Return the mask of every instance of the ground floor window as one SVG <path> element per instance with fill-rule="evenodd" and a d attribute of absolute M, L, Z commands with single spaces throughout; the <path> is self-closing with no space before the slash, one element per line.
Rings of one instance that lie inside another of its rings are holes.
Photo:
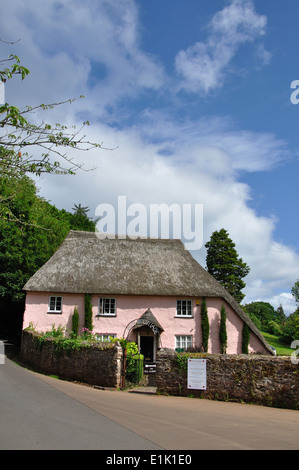
<path fill-rule="evenodd" d="M 112 339 L 117 337 L 115 333 L 98 333 L 95 335 L 97 340 L 103 342 L 111 342 Z"/>
<path fill-rule="evenodd" d="M 175 349 L 184 349 L 184 350 L 190 347 L 192 347 L 192 336 L 190 335 L 178 335 L 176 336 L 175 337 Z"/>
<path fill-rule="evenodd" d="M 50 296 L 49 298 L 49 302 L 48 309 L 49 313 L 61 313 L 62 311 L 62 296 Z"/>

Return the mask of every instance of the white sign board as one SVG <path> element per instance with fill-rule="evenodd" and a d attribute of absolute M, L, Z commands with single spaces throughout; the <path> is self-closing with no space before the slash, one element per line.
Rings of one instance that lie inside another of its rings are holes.
<path fill-rule="evenodd" d="M 0 105 L 4 105 L 5 103 L 5 88 L 4 81 L 3 83 L 0 79 Z"/>
<path fill-rule="evenodd" d="M 190 389 L 206 390 L 206 359 L 193 359 L 189 358 L 188 361 L 187 388 Z"/>

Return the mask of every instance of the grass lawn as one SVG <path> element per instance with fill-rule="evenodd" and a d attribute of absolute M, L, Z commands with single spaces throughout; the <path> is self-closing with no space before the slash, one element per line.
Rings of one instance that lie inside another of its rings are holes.
<path fill-rule="evenodd" d="M 295 350 L 288 347 L 284 344 L 280 342 L 278 337 L 274 335 L 265 332 L 261 332 L 264 337 L 268 343 L 268 344 L 276 349 L 276 355 L 281 356 L 291 356 L 291 355 L 294 351 Z"/>

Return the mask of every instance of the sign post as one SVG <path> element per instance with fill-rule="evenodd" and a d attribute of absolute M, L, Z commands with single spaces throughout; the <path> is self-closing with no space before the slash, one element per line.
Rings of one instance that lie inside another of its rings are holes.
<path fill-rule="evenodd" d="M 187 388 L 189 389 L 206 390 L 206 359 L 196 359 L 188 358 L 188 367 Z"/>

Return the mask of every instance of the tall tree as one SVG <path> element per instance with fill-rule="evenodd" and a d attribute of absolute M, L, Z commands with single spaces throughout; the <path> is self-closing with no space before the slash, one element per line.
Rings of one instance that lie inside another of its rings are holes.
<path fill-rule="evenodd" d="M 274 308 L 270 303 L 261 301 L 253 302 L 247 304 L 243 307 L 245 311 L 252 320 L 258 319 L 260 323 L 261 330 L 268 332 L 268 326 L 270 322 L 277 322 L 277 316 L 276 312 Z"/>
<path fill-rule="evenodd" d="M 235 244 L 229 237 L 228 232 L 224 229 L 213 232 L 209 242 L 205 244 L 207 251 L 206 263 L 208 272 L 224 287 L 225 287 L 232 296 L 240 303 L 245 296 L 241 291 L 246 285 L 242 279 L 247 276 L 250 270 L 249 266 L 239 257 L 235 248 Z"/>
<path fill-rule="evenodd" d="M 292 288 L 291 292 L 294 297 L 297 304 L 299 304 L 299 280 L 297 280 Z"/>
<path fill-rule="evenodd" d="M 0 177 L 0 198 L 3 202 L 0 206 L 0 330 L 20 330 L 24 308 L 24 299 L 25 295 L 22 289 L 26 282 L 53 254 L 71 229 L 76 230 L 82 230 L 95 231 L 95 223 L 86 216 L 79 220 L 75 214 L 57 208 L 37 195 L 37 190 L 34 182 L 29 178 L 25 176 L 21 178 Z"/>
<path fill-rule="evenodd" d="M 276 311 L 276 315 L 277 323 L 283 326 L 286 320 L 286 316 L 283 308 L 281 304 L 277 309 Z"/>
<path fill-rule="evenodd" d="M 85 207 L 81 205 L 81 203 L 77 204 L 79 205 L 74 204 L 74 208 L 72 209 L 74 212 L 72 216 L 71 223 L 71 227 L 72 229 L 88 231 L 94 232 L 97 221 L 97 219 L 93 221 L 87 215 L 87 214 L 90 210 L 89 208 L 85 206 Z"/>
<path fill-rule="evenodd" d="M 87 214 L 90 210 L 87 206 L 83 207 L 80 202 L 78 205 L 74 204 L 74 208 L 71 209 L 73 210 L 75 215 L 86 216 L 87 216 Z"/>

